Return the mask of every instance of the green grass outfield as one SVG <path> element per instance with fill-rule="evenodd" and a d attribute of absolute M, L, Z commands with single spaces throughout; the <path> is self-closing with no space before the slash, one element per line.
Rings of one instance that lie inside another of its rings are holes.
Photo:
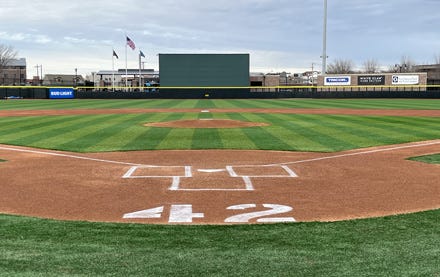
<path fill-rule="evenodd" d="M 440 276 L 440 210 L 405 215 L 330 223 L 307 223 L 237 226 L 158 226 L 135 224 L 114 224 L 56 221 L 6 215 L 0 215 L 0 276 L 56 276 L 71 275 L 96 276 L 362 276 Z M 13 117 L 0 117 L 0 143 L 70 150 L 79 152 L 148 149 L 167 149 L 226 148 L 328 151 L 440 138 L 440 118 L 364 116 L 253 114 L 254 113 L 225 114 L 173 113 L 172 108 L 340 108 L 373 109 L 440 109 L 440 100 L 373 99 L 369 100 L 307 100 L 36 100 L 0 101 L 0 109 L 152 108 L 169 108 L 170 112 L 150 114 Z M 230 131 L 156 128 L 141 127 L 141 123 L 196 118 L 206 116 L 272 123 L 271 127 L 245 128 Z"/>
<path fill-rule="evenodd" d="M 27 109 L 128 108 L 169 108 L 169 112 L 157 113 L 56 116 L 10 117 L 0 118 L 0 143 L 82 152 L 181 149 L 251 149 L 330 152 L 374 146 L 435 139 L 440 137 L 440 117 L 402 117 L 378 116 L 280 114 L 246 113 L 185 113 L 173 112 L 173 108 L 286 108 L 356 108 L 360 109 L 371 108 L 382 108 L 440 109 L 440 101 L 436 100 L 336 100 L 312 100 L 120 100 L 63 100 L 5 101 L 0 102 L 0 109 Z M 182 129 L 143 127 L 143 123 L 169 121 L 199 118 L 231 119 L 235 120 L 270 123 L 270 126 L 232 129 Z"/>
<path fill-rule="evenodd" d="M 201 108 L 205 109 L 212 108 L 313 108 L 337 108 L 360 109 L 440 109 L 440 99 L 266 99 L 262 100 L 258 99 L 231 99 L 223 100 L 219 99 L 213 100 L 206 99 L 198 100 L 191 99 L 185 100 L 156 99 L 140 100 L 124 100 L 120 99 L 116 100 L 78 99 L 70 99 L 66 100 L 10 100 L 0 101 L 0 109 L 29 109 L 33 110 L 40 109 L 95 109 L 142 108 Z"/>

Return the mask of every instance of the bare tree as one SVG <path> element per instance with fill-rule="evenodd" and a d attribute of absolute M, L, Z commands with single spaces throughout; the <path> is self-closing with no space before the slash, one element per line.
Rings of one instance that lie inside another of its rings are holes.
<path fill-rule="evenodd" d="M 414 67 L 416 64 L 414 60 L 408 56 L 403 55 L 400 60 L 400 64 L 396 64 L 395 67 L 395 72 L 414 72 Z"/>
<path fill-rule="evenodd" d="M 364 72 L 367 73 L 375 73 L 379 72 L 380 68 L 379 64 L 376 59 L 368 59 L 370 60 L 366 60 L 363 64 Z"/>
<path fill-rule="evenodd" d="M 327 69 L 327 73 L 334 74 L 344 74 L 353 73 L 353 62 L 350 60 L 336 59 L 338 60 L 336 60 L 328 65 Z"/>
<path fill-rule="evenodd" d="M 5 82 L 5 74 L 3 74 L 4 68 L 9 64 L 11 60 L 15 59 L 17 55 L 17 53 L 12 46 L 8 46 L 1 44 L 0 45 L 0 77 L 2 78 L 2 82 L 1 80 L 0 84 L 4 84 Z"/>
<path fill-rule="evenodd" d="M 12 46 L 8 46 L 1 44 L 0 45 L 0 70 L 6 66 L 7 66 L 10 61 L 16 58 L 17 54 L 17 52 Z"/>
<path fill-rule="evenodd" d="M 436 54 L 434 57 L 434 61 L 436 65 L 440 65 L 440 54 Z"/>

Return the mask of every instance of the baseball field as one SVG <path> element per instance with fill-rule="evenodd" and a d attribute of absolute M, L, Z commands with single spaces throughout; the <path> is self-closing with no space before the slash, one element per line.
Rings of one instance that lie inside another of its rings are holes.
<path fill-rule="evenodd" d="M 213 276 L 440 276 L 440 196 L 440 99 L 342 99 L 216 100 L 0 100 L 0 275 L 45 276 L 76 275 Z"/>

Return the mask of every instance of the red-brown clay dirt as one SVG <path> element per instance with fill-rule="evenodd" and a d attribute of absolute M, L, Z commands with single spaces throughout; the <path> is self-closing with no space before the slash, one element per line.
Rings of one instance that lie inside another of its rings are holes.
<path fill-rule="evenodd" d="M 174 223 L 195 224 L 214 224 L 249 223 L 283 221 L 331 221 L 406 213 L 440 208 L 440 166 L 407 160 L 408 157 L 440 153 L 440 140 L 429 141 L 346 151 L 338 153 L 316 153 L 269 151 L 209 150 L 171 151 L 143 151 L 83 154 L 0 145 L 0 157 L 7 162 L 0 162 L 0 212 L 5 213 L 68 220 L 81 220 L 111 222 L 134 222 L 160 224 Z M 42 115 L 41 111 L 9 112 L 7 116 Z M 52 115 L 81 113 L 77 110 L 45 112 Z M 102 113 L 111 111 L 83 110 L 87 112 Z M 438 116 L 438 111 L 430 112 L 427 116 Z M 138 214 L 132 213 L 143 210 L 149 211 Z M 339 110 L 331 114 L 342 114 Z"/>
<path fill-rule="evenodd" d="M 171 221 L 171 209 L 190 205 L 190 211 L 196 215 L 202 213 L 203 217 L 191 219 L 194 224 L 224 224 L 226 219 L 234 215 L 265 210 L 264 204 L 283 205 L 294 209 L 286 213 L 273 215 L 272 217 L 292 217 L 298 221 L 328 221 L 396 214 L 440 208 L 440 166 L 405 160 L 409 157 L 440 152 L 440 140 L 427 142 L 390 146 L 328 154 L 292 152 L 214 150 L 192 151 L 145 151 L 91 154 L 78 154 L 0 145 L 0 157 L 8 161 L 0 163 L 0 212 L 57 219 L 120 222 L 166 223 Z M 124 214 L 162 207 L 161 218 L 143 219 L 123 219 Z M 245 204 L 256 204 L 255 208 L 251 207 L 241 210 L 232 210 L 228 207 Z M 299 176 L 292 178 L 290 171 Z M 256 217 L 248 222 L 256 223 Z M 251 176 L 246 179 L 241 176 Z"/>
<path fill-rule="evenodd" d="M 151 127 L 157 127 L 180 128 L 238 128 L 249 127 L 266 126 L 270 125 L 266 123 L 253 122 L 249 122 L 236 120 L 216 119 L 197 119 L 195 120 L 181 120 L 165 122 L 156 122 L 144 124 L 144 126 Z"/>
<path fill-rule="evenodd" d="M 417 116 L 440 117 L 440 110 L 402 110 L 360 109 L 258 109 L 252 108 L 254 109 L 214 109 L 204 110 L 204 112 L 217 113 L 231 113 L 238 112 L 261 113 L 301 114 L 328 114 L 351 115 L 372 115 L 395 116 Z M 147 113 L 172 112 L 187 113 L 197 113 L 203 111 L 200 109 L 141 109 L 82 109 L 60 110 L 0 110 L 0 116 L 32 116 L 55 115 L 69 115 L 116 114 Z"/>

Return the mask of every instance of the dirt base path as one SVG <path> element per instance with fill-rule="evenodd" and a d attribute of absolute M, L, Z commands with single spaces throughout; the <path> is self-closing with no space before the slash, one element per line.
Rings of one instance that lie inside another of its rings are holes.
<path fill-rule="evenodd" d="M 405 160 L 409 157 L 440 152 L 440 140 L 355 150 L 336 153 L 317 153 L 258 151 L 205 150 L 201 151 L 147 151 L 83 154 L 34 149 L 14 146 L 0 145 L 0 157 L 7 162 L 0 162 L 0 213 L 16 214 L 58 219 L 115 222 L 127 222 L 187 224 L 218 224 L 293 221 L 329 221 L 397 214 L 440 208 L 440 166 Z"/>

